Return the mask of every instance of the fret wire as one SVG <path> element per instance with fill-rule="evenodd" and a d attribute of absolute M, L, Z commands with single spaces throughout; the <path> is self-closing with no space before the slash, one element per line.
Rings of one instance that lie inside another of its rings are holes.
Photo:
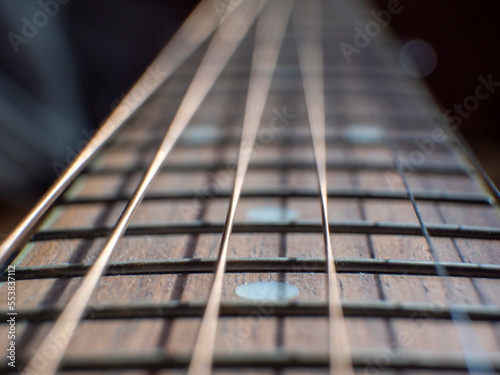
<path fill-rule="evenodd" d="M 495 372 L 490 362 L 481 359 L 482 346 L 471 324 L 471 320 L 467 313 L 459 309 L 455 308 L 454 300 L 456 296 L 453 285 L 451 284 L 450 277 L 446 269 L 442 264 L 438 253 L 432 241 L 431 236 L 421 214 L 411 189 L 405 172 L 401 162 L 397 148 L 395 147 L 394 140 L 387 135 L 385 138 L 395 166 L 402 180 L 410 202 L 424 237 L 435 262 L 436 272 L 445 292 L 445 299 L 448 303 L 450 311 L 450 315 L 458 337 L 468 370 L 472 374 L 480 373 L 483 374 L 494 374 Z"/>
<path fill-rule="evenodd" d="M 121 354 L 82 356 L 72 356 L 63 362 L 62 369 L 66 371 L 83 371 L 90 372 L 97 371 L 101 372 L 114 371 L 147 370 L 180 369 L 185 368 L 189 362 L 190 356 L 186 354 L 169 355 L 160 350 L 138 355 Z M 306 354 L 291 352 L 272 353 L 260 352 L 254 353 L 246 353 L 227 355 L 217 355 L 214 359 L 214 367 L 221 369 L 244 369 L 248 368 L 259 369 L 303 369 L 302 371 L 327 367 L 329 363 L 328 356 L 321 354 Z M 444 371 L 447 375 L 450 371 L 457 372 L 466 372 L 468 368 L 461 357 L 451 353 L 434 353 L 427 351 L 421 350 L 409 353 L 403 352 L 391 358 L 387 365 L 387 370 L 411 370 L 418 373 L 425 370 L 440 373 Z M 372 370 L 380 367 L 380 350 L 360 350 L 353 353 L 353 366 L 359 369 Z M 500 360 L 493 355 L 485 354 L 484 358 L 492 362 L 495 369 L 500 372 Z M 18 373 L 6 364 L 0 366 L 2 373 Z"/>
<path fill-rule="evenodd" d="M 420 131 L 430 131 L 436 127 L 423 122 L 426 121 L 430 121 L 434 122 L 439 121 L 443 118 L 435 113 L 429 115 L 428 118 L 423 119 L 421 113 L 413 111 L 410 112 L 406 111 L 402 111 L 398 108 L 395 109 L 391 108 L 387 108 L 386 112 L 383 116 L 392 121 L 388 124 L 388 128 L 410 133 L 411 132 L 415 132 L 415 127 L 418 125 Z M 345 110 L 340 110 L 328 112 L 326 113 L 330 115 L 341 114 L 345 114 Z M 380 117 L 380 112 L 369 112 L 365 115 L 373 117 Z M 342 95 L 340 92 L 330 96 L 337 96 L 341 99 Z M 451 144 L 456 141 L 453 138 L 446 143 Z M 362 93 L 356 93 L 356 96 L 362 96 Z M 425 133 L 419 133 L 424 136 L 425 136 Z"/>
<path fill-rule="evenodd" d="M 320 192 L 320 197 L 322 220 L 322 228 L 327 265 L 328 310 L 330 374 L 344 374 L 349 375 L 353 374 L 353 370 L 347 333 L 347 327 L 344 318 L 338 281 L 330 235 L 327 202 L 326 156 L 325 133 L 325 114 L 324 99 L 322 42 L 321 2 L 315 2 L 301 3 L 301 6 L 294 9 L 294 22 L 295 38 L 306 103 L 307 112 L 310 126 Z"/>
<path fill-rule="evenodd" d="M 108 142 L 106 149 L 115 152 L 123 150 L 144 149 L 148 150 L 152 147 L 160 145 L 157 136 L 149 140 L 145 140 L 123 139 L 124 140 L 115 139 Z M 341 148 L 350 148 L 354 147 L 367 148 L 384 148 L 387 146 L 384 143 L 377 140 L 366 140 L 361 143 L 355 142 L 346 137 L 335 135 L 326 135 L 325 138 L 327 145 L 332 145 Z M 303 143 L 303 138 L 292 135 L 277 135 L 273 140 L 273 144 L 280 145 L 284 144 L 288 145 L 292 145 L 297 148 L 304 147 L 309 147 Z M 224 135 L 212 142 L 203 143 L 202 146 L 209 146 L 213 147 L 220 146 L 234 145 L 238 144 L 240 140 L 239 136 Z M 415 148 L 415 135 L 409 136 L 401 136 L 397 137 L 398 141 L 398 148 L 413 151 Z M 180 149 L 196 148 L 200 146 L 198 143 L 194 144 L 187 140 L 180 138 L 176 147 Z M 447 151 L 447 148 L 441 144 L 436 144 L 436 150 Z"/>
<path fill-rule="evenodd" d="M 488 195 L 442 191 L 429 191 L 418 191 L 413 193 L 416 200 L 447 203 L 471 204 L 475 205 L 492 206 L 492 200 Z M 387 200 L 408 200 L 407 195 L 404 191 L 380 190 L 372 190 L 355 188 L 349 189 L 335 188 L 337 189 L 328 189 L 327 194 L 328 198 L 345 199 L 364 199 Z M 317 197 L 317 190 L 305 188 L 285 188 L 263 188 L 251 190 L 244 190 L 240 193 L 242 198 L 313 198 Z M 122 195 L 118 194 L 117 196 L 96 196 L 76 197 L 60 199 L 55 205 L 59 206 L 72 205 L 97 204 L 109 204 L 124 201 L 128 201 L 131 197 L 127 195 Z M 147 193 L 143 200 L 156 200 L 160 201 L 169 200 L 189 200 L 201 197 L 195 192 L 182 190 L 163 193 Z M 214 193 L 210 192 L 202 194 L 205 199 L 222 199 L 231 197 L 231 191 L 227 190 Z"/>
<path fill-rule="evenodd" d="M 109 276 L 134 275 L 169 274 L 211 273 L 216 265 L 216 258 L 205 258 L 187 259 L 179 259 L 132 261 L 114 262 L 110 263 L 104 275 Z M 324 273 L 326 265 L 325 259 L 317 258 L 276 257 L 272 258 L 227 258 L 226 273 L 264 273 L 281 272 L 304 273 Z M 379 274 L 430 276 L 437 276 L 435 262 L 427 261 L 409 261 L 376 259 L 372 258 L 347 259 L 335 258 L 335 265 L 338 273 L 354 273 Z M 84 276 L 92 264 L 87 263 L 16 267 L 16 281 L 52 278 L 74 278 Z M 500 265 L 452 262 L 442 262 L 449 276 L 454 277 L 483 278 L 500 279 Z M 7 281 L 7 275 L 3 275 L 0 281 Z"/>
<path fill-rule="evenodd" d="M 202 317 L 206 308 L 207 303 L 195 301 L 184 302 L 174 300 L 165 302 L 151 303 L 113 304 L 87 306 L 82 316 L 82 320 L 131 320 L 154 319 L 197 318 Z M 452 313 L 450 307 L 443 304 L 408 302 L 374 301 L 345 301 L 341 304 L 347 318 L 405 319 L 409 318 L 435 321 L 452 319 Z M 323 302 L 301 301 L 292 302 L 273 302 L 273 309 L 266 313 L 266 317 L 329 317 L 329 305 Z M 17 310 L 16 320 L 38 323 L 56 320 L 63 308 L 56 306 L 44 305 L 31 308 L 25 308 Z M 219 317 L 240 317 L 252 315 L 257 309 L 263 310 L 269 308 L 269 304 L 255 301 L 251 303 L 231 302 L 225 302 L 220 305 Z M 455 308 L 470 316 L 472 320 L 479 322 L 497 322 L 500 318 L 500 307 L 489 305 L 464 305 L 455 305 Z M 8 321 L 2 320 L 0 324 L 7 325 Z M 7 310 L 0 310 L 1 313 L 7 313 Z"/>
<path fill-rule="evenodd" d="M 330 232 L 344 234 L 400 235 L 409 236 L 423 236 L 422 231 L 419 225 L 410 223 L 406 224 L 390 222 L 364 222 L 336 221 L 329 224 Z M 128 227 L 124 234 L 126 236 L 195 234 L 208 233 L 219 233 L 223 231 L 224 224 L 219 222 L 209 223 L 197 221 L 183 224 L 137 225 Z M 240 233 L 322 233 L 322 222 L 306 221 L 278 223 L 274 222 L 264 223 L 235 223 L 232 232 Z M 432 236 L 441 237 L 494 240 L 500 240 L 500 228 L 477 227 L 457 225 L 439 224 L 434 225 L 430 224 L 426 226 L 428 231 Z M 63 239 L 80 239 L 106 237 L 111 234 L 112 228 L 106 227 L 99 228 L 79 229 L 46 230 L 34 234 L 30 241 L 32 242 Z"/>
<path fill-rule="evenodd" d="M 404 113 L 392 112 L 389 111 L 383 115 L 388 121 L 384 124 L 380 124 L 384 129 L 397 131 L 394 135 L 394 139 L 408 142 L 414 144 L 415 136 L 420 136 L 424 137 L 435 128 L 431 124 L 439 120 L 439 116 L 430 117 L 428 121 L 431 123 L 422 123 L 422 116 L 413 112 L 404 114 L 406 122 L 401 123 Z M 127 129 L 132 131 L 145 129 L 136 125 L 146 122 L 150 122 L 152 116 L 146 112 L 141 112 L 138 116 L 140 121 L 136 121 L 128 125 Z M 326 115 L 344 117 L 346 114 L 346 110 L 330 106 L 326 108 Z M 128 139 L 125 133 L 122 137 L 113 141 L 113 145 L 127 141 L 136 144 L 147 140 L 136 140 Z M 439 147 L 445 149 L 459 141 L 451 136 L 448 142 L 436 145 L 437 149 Z M 158 123 L 147 128 L 153 133 L 161 131 L 162 127 L 162 123 Z M 328 134 L 327 139 L 344 138 L 345 136 L 341 134 Z M 339 129 L 347 129 L 349 124 L 343 121 L 339 123 Z M 375 117 L 380 117 L 380 112 L 374 112 L 369 115 Z M 231 135 L 223 135 L 220 137 L 224 138 Z M 297 90 L 297 93 L 301 93 L 303 90 Z M 416 131 L 415 127 L 416 125 L 420 125 Z M 232 117 L 237 116 L 234 113 Z M 152 136 L 150 140 L 155 139 Z M 289 136 L 284 134 L 283 137 Z M 414 137 L 412 142 L 412 136 Z"/>
<path fill-rule="evenodd" d="M 59 178 L 38 203 L 2 243 L 0 247 L 0 265 L 4 268 L 14 256 L 18 254 L 30 234 L 34 231 L 41 220 L 59 197 L 71 185 L 74 180 L 86 167 L 96 154 L 150 96 L 209 36 L 217 26 L 218 18 L 211 0 L 203 0 L 184 23 L 172 39 L 153 62 L 147 72 L 142 75 L 120 104 L 112 113 L 89 143 L 70 166 Z M 150 71 L 160 71 L 161 75 L 152 80 Z"/>
<path fill-rule="evenodd" d="M 253 149 L 254 144 L 263 113 L 282 41 L 293 1 L 289 0 L 271 1 L 258 18 L 248 91 L 243 122 L 242 135 L 235 178 L 227 216 L 223 231 L 216 269 L 214 273 L 214 279 L 206 308 L 196 340 L 192 357 L 188 371 L 188 375 L 208 375 L 211 371 L 214 352 L 218 318 L 221 300 L 229 240 L 233 225 L 236 210 Z M 265 6 L 266 1 L 260 3 Z"/>
<path fill-rule="evenodd" d="M 347 76 L 360 77 L 365 79 L 384 80 L 384 82 L 393 83 L 398 83 L 405 80 L 405 84 L 412 80 L 403 72 L 396 72 L 388 66 L 387 67 L 367 66 L 362 69 L 353 70 L 341 65 L 324 66 L 324 73 L 325 77 L 333 76 L 337 79 L 337 76 Z M 235 64 L 226 68 L 226 71 L 231 74 L 238 76 L 245 71 L 246 67 L 244 64 L 239 65 Z M 407 92 L 420 93 L 424 96 L 428 94 L 428 91 L 419 87 L 411 86 L 407 88 Z M 293 55 L 294 51 L 291 52 L 284 50 L 281 56 L 289 57 Z M 189 74 L 181 71 L 178 75 L 181 78 L 185 78 Z M 284 40 L 293 38 L 290 36 L 285 35 Z M 245 50 L 238 57 L 244 56 Z M 323 55 L 328 56 L 328 50 L 325 54 Z M 325 38 L 326 42 L 329 38 Z M 334 39 L 339 41 L 339 38 Z"/>
<path fill-rule="evenodd" d="M 191 119 L 238 45 L 245 35 L 252 22 L 241 16 L 244 12 L 257 14 L 259 7 L 248 2 L 238 7 L 218 27 L 173 120 L 147 172 L 143 178 L 114 228 L 109 239 L 75 293 L 72 297 L 56 322 L 38 348 L 39 352 L 47 352 L 53 344 L 51 337 L 61 338 L 56 352 L 46 366 L 44 373 L 48 375 L 55 374 L 73 335 L 82 314 L 119 240 L 125 231 L 141 201 L 155 176 L 185 127 Z M 26 375 L 36 374 L 35 355 L 27 365 Z"/>
<path fill-rule="evenodd" d="M 326 168 L 329 170 L 352 171 L 358 170 L 367 171 L 380 171 L 397 172 L 392 163 L 375 163 L 369 164 L 355 161 L 347 162 L 327 161 Z M 286 161 L 276 160 L 278 161 L 267 161 L 253 162 L 249 164 L 248 168 L 252 170 L 273 170 L 278 169 L 299 170 L 316 169 L 316 165 L 312 162 L 300 160 Z M 226 163 L 218 162 L 180 163 L 171 163 L 161 166 L 160 173 L 172 172 L 181 173 L 186 172 L 226 169 L 231 167 Z M 466 167 L 457 165 L 422 163 L 422 164 L 413 166 L 414 173 L 448 175 L 468 175 L 469 171 Z M 146 167 L 133 168 L 129 169 L 120 167 L 112 168 L 87 169 L 81 173 L 87 175 L 126 175 L 144 171 Z"/>
<path fill-rule="evenodd" d="M 410 94 L 406 88 L 395 89 L 379 87 L 363 88 L 362 90 L 355 87 L 349 87 L 347 88 L 328 88 L 325 92 L 331 96 L 340 96 L 348 94 L 352 95 L 354 94 L 360 96 L 366 95 L 367 96 L 381 96 L 383 95 L 388 98 L 394 97 L 398 98 L 405 97 L 409 98 Z M 239 86 L 237 82 L 234 88 L 224 89 L 224 91 L 214 91 L 216 95 L 226 94 L 233 95 L 242 96 L 246 94 L 246 90 L 244 86 Z M 276 93 L 298 94 L 301 90 L 299 86 L 292 88 L 277 88 Z M 171 92 L 159 96 L 166 100 L 173 96 L 180 95 L 181 91 L 176 92 Z M 414 93 L 412 94 L 416 95 L 419 93 Z"/>

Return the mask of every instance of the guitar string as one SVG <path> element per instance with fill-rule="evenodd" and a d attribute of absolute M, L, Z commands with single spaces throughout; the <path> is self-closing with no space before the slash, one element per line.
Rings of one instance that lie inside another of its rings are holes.
<path fill-rule="evenodd" d="M 452 140 L 451 144 L 453 148 L 457 148 L 459 152 L 462 152 L 476 171 L 472 173 L 477 173 L 486 185 L 492 195 L 491 203 L 496 209 L 500 208 L 500 192 L 499 190 L 477 158 L 465 139 L 458 129 L 450 127 L 449 123 L 443 119 L 439 118 L 438 122 L 440 123 L 439 127 L 445 130 Z M 417 104 L 421 114 L 429 121 L 434 122 L 436 121 L 436 117 L 431 112 L 422 110 L 422 106 L 425 106 L 425 101 L 420 102 L 419 98 L 415 98 Z"/>
<path fill-rule="evenodd" d="M 492 204 L 496 209 L 500 209 L 500 192 L 499 190 L 477 158 L 465 139 L 458 129 L 450 129 L 451 135 L 456 139 L 455 143 L 459 149 L 461 151 L 466 155 L 470 162 L 474 167 L 489 188 L 494 197 Z M 449 126 L 446 123 L 445 126 Z"/>
<path fill-rule="evenodd" d="M 482 350 L 480 341 L 472 325 L 472 321 L 467 313 L 458 307 L 456 305 L 457 292 L 451 283 L 450 276 L 435 247 L 417 204 L 402 164 L 398 150 L 394 141 L 390 136 L 386 134 L 385 141 L 392 155 L 392 160 L 403 183 L 408 197 L 426 242 L 434 259 L 434 265 L 436 273 L 444 291 L 452 322 L 458 337 L 462 353 L 463 353 L 468 372 L 472 374 L 496 374 L 496 373 L 489 359 L 481 355 Z"/>
<path fill-rule="evenodd" d="M 84 169 L 96 154 L 107 142 L 137 110 L 170 76 L 212 33 L 216 28 L 219 22 L 219 18 L 211 0 L 203 0 L 183 24 L 179 30 L 133 87 L 72 164 L 59 178 L 39 202 L 0 245 L 0 264 L 3 270 L 13 256 L 17 255 L 32 232 L 36 229 L 37 225 L 54 203 Z"/>
<path fill-rule="evenodd" d="M 298 55 L 303 84 L 317 170 L 317 174 L 320 192 L 320 197 L 324 244 L 327 262 L 328 305 L 329 311 L 329 343 L 330 375 L 352 375 L 353 371 L 348 340 L 346 323 L 343 314 L 340 292 L 338 285 L 338 281 L 330 235 L 327 202 L 326 154 L 325 135 L 325 116 L 323 70 L 322 36 L 321 31 L 322 24 L 321 19 L 321 1 L 302 3 L 300 7 L 295 8 L 293 16 Z"/>
<path fill-rule="evenodd" d="M 222 297 L 223 284 L 227 258 L 229 240 L 233 226 L 235 214 L 257 133 L 261 120 L 279 53 L 280 48 L 285 32 L 292 6 L 292 0 L 270 1 L 258 19 L 247 98 L 243 123 L 241 142 L 238 157 L 235 180 L 225 223 L 212 287 L 195 344 L 193 354 L 187 375 L 209 375 L 212 367 L 220 305 Z"/>
<path fill-rule="evenodd" d="M 39 353 L 53 352 L 53 338 L 58 340 L 57 348 L 43 370 L 43 374 L 52 375 L 56 372 L 72 337 L 94 290 L 101 276 L 107 268 L 108 261 L 136 211 L 155 176 L 183 130 L 189 122 L 228 61 L 243 38 L 260 11 L 261 6 L 253 2 L 244 2 L 227 17 L 219 26 L 201 62 L 178 110 L 149 168 L 123 212 L 106 244 L 83 280 L 81 285 L 73 295 L 50 331 L 38 348 Z M 26 367 L 26 375 L 40 374 L 36 364 L 36 355 L 34 355 Z"/>

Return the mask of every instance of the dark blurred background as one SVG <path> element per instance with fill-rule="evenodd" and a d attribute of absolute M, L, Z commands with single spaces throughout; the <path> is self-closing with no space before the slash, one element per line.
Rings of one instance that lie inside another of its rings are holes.
<path fill-rule="evenodd" d="M 402 41 L 418 38 L 424 40 L 432 46 L 437 56 L 437 64 L 435 70 L 424 78 L 438 102 L 444 110 L 453 108 L 454 104 L 462 105 L 467 97 L 475 94 L 479 76 L 486 78 L 491 74 L 494 82 L 500 82 L 500 1 L 469 2 L 461 0 L 456 1 L 444 0 L 435 1 L 429 0 L 400 1 L 404 6 L 404 10 L 392 18 L 390 25 Z M 497 186 L 500 186 L 500 86 L 486 100 L 480 101 L 477 110 L 470 112 L 470 116 L 464 119 L 459 129 Z M 383 10 L 387 5 L 387 0 L 377 0 L 377 5 Z"/>
<path fill-rule="evenodd" d="M 24 0 L 20 1 L 0 0 L 0 131 L 0 234 L 9 232 L 57 176 L 52 164 L 55 160 L 65 166 L 77 151 L 79 142 L 88 140 L 93 129 L 98 127 L 162 48 L 196 4 L 197 0 L 168 1 L 152 0 Z M 491 74 L 495 82 L 500 82 L 499 24 L 500 6 L 496 1 L 476 3 L 461 1 L 401 0 L 405 10 L 392 17 L 390 25 L 402 41 L 420 39 L 431 45 L 437 55 L 437 64 L 433 72 L 424 78 L 444 110 L 462 102 L 467 96 L 473 95 L 480 76 L 487 77 Z M 481 103 L 460 126 L 460 130 L 495 182 L 500 185 L 500 89 Z M 374 10 L 387 8 L 388 0 L 375 0 Z"/>

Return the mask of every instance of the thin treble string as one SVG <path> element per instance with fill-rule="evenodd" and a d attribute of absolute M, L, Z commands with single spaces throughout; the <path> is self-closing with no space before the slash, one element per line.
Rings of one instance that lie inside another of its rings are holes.
<path fill-rule="evenodd" d="M 321 5 L 320 1 L 302 3 L 294 12 L 294 27 L 296 36 L 299 61 L 302 77 L 316 163 L 320 192 L 321 208 L 324 244 L 327 262 L 329 320 L 329 340 L 330 374 L 342 375 L 347 374 L 352 375 L 353 371 L 348 340 L 346 323 L 343 314 L 342 306 L 330 235 L 327 204 L 326 154 L 325 135 L 325 117 L 323 71 L 323 59 L 321 41 Z"/>
<path fill-rule="evenodd" d="M 493 194 L 495 198 L 491 204 L 498 210 L 500 207 L 500 192 L 493 181 L 491 179 L 486 171 L 477 158 L 472 150 L 468 145 L 465 139 L 462 135 L 459 130 L 451 129 L 450 132 L 455 139 L 455 143 L 460 150 L 469 158 L 469 160 L 477 171 L 482 177 Z"/>
<path fill-rule="evenodd" d="M 56 352 L 42 372 L 36 367 L 35 355 L 28 364 L 25 374 L 30 375 L 42 373 L 48 375 L 55 374 L 91 296 L 100 278 L 107 267 L 108 262 L 119 240 L 123 235 L 135 212 L 164 161 L 176 142 L 182 131 L 186 126 L 232 55 L 260 10 L 260 7 L 251 2 L 245 2 L 229 17 L 220 25 L 211 42 L 179 108 L 149 168 L 134 194 L 121 215 L 108 241 L 85 277 L 82 283 L 65 308 L 46 337 L 39 346 L 38 352 L 45 353 L 53 351 L 53 340 L 57 337 L 58 343 Z"/>
<path fill-rule="evenodd" d="M 196 342 L 191 362 L 189 368 L 188 375 L 210 375 L 213 359 L 218 318 L 222 295 L 223 281 L 225 271 L 229 241 L 234 221 L 234 217 L 259 126 L 276 64 L 281 44 L 285 31 L 292 5 L 292 0 L 271 1 L 258 20 L 249 86 L 243 123 L 242 135 L 234 184 L 219 251 L 217 266 L 211 291 Z"/>
<path fill-rule="evenodd" d="M 167 45 L 153 62 L 150 67 L 137 82 L 120 104 L 113 112 L 89 143 L 73 163 L 59 178 L 39 202 L 5 240 L 0 246 L 0 265 L 4 269 L 8 261 L 21 249 L 29 234 L 36 229 L 39 222 L 53 204 L 70 185 L 76 177 L 86 167 L 93 157 L 104 145 L 151 95 L 209 36 L 215 29 L 219 23 L 219 19 L 211 0 L 203 0 L 192 13 Z"/>
<path fill-rule="evenodd" d="M 385 134 L 385 141 L 392 154 L 393 162 L 403 182 L 408 197 L 418 221 L 424 237 L 428 245 L 435 262 L 435 266 L 436 272 L 445 292 L 445 298 L 447 301 L 452 321 L 459 338 L 460 344 L 469 373 L 474 374 L 496 374 L 491 363 L 488 359 L 481 355 L 482 353 L 481 344 L 475 332 L 468 314 L 454 304 L 456 295 L 448 273 L 442 262 L 429 234 L 428 230 L 416 202 L 401 161 L 397 147 L 393 139 L 389 136 Z"/>

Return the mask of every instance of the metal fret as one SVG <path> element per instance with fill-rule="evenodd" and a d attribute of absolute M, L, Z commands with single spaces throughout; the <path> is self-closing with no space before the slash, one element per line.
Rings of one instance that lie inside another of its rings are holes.
<path fill-rule="evenodd" d="M 413 95 L 414 96 L 424 95 L 424 92 L 415 91 L 409 92 L 404 87 L 398 88 L 392 88 L 372 86 L 373 87 L 360 89 L 356 88 L 344 88 L 340 89 L 336 88 L 330 88 L 324 91 L 327 94 L 333 96 L 341 96 L 346 94 L 367 95 L 373 96 L 382 95 L 389 97 L 397 97 Z M 234 85 L 236 86 L 223 91 L 219 91 L 215 89 L 214 94 L 245 95 L 246 91 L 244 85 Z M 284 93 L 298 95 L 302 90 L 300 86 L 298 86 L 291 88 L 276 88 L 274 92 L 283 94 Z M 172 95 L 182 95 L 182 91 L 180 90 L 177 92 L 172 92 L 167 95 L 161 96 L 162 98 L 167 99 Z"/>
<path fill-rule="evenodd" d="M 200 161 L 195 163 L 184 162 L 180 163 L 169 162 L 161 167 L 160 173 L 177 172 L 212 171 L 222 169 L 233 169 L 234 165 L 222 162 L 217 162 L 209 163 Z M 310 162 L 302 160 L 294 160 L 292 161 L 272 161 L 254 162 L 250 163 L 248 169 L 253 170 L 315 170 L 316 166 L 314 162 Z M 330 170 L 349 171 L 392 171 L 396 172 L 395 166 L 391 163 L 344 162 L 327 161 L 326 167 Z M 422 164 L 413 166 L 414 173 L 425 174 L 450 175 L 468 175 L 468 169 L 462 166 L 434 163 L 424 163 Z M 144 168 L 103 168 L 97 168 L 93 167 L 82 172 L 82 174 L 91 175 L 128 175 L 139 172 L 144 172 Z"/>
<path fill-rule="evenodd" d="M 193 259 L 180 259 L 133 261 L 110 263 L 104 276 L 129 275 L 210 273 L 211 273 L 216 265 L 216 259 L 208 258 L 195 258 Z M 324 273 L 326 268 L 325 260 L 320 258 L 290 258 L 284 257 L 264 258 L 227 258 L 226 273 L 245 273 L 290 272 L 294 273 L 309 272 Z M 336 258 L 335 263 L 337 273 L 354 273 L 404 275 L 437 276 L 435 262 L 425 261 L 410 261 L 375 259 L 344 259 Z M 20 281 L 34 279 L 80 277 L 84 276 L 92 264 L 68 264 L 45 266 L 17 267 L 16 272 L 16 279 Z M 442 266 L 446 269 L 449 276 L 456 277 L 500 279 L 500 265 L 450 262 L 441 262 Z M 5 274 L 0 281 L 7 281 Z"/>
<path fill-rule="evenodd" d="M 416 200 L 432 202 L 483 205 L 492 206 L 494 202 L 492 198 L 486 195 L 443 191 L 417 191 L 413 193 Z M 353 189 L 329 189 L 327 192 L 328 198 L 347 199 L 367 199 L 390 200 L 407 200 L 408 198 L 406 193 L 402 191 L 392 191 L 374 190 L 351 188 Z M 242 198 L 317 198 L 317 191 L 313 189 L 285 188 L 279 188 L 260 188 L 257 190 L 243 190 L 241 194 Z M 104 203 L 109 204 L 129 200 L 131 196 L 119 195 L 108 196 L 82 197 L 62 198 L 54 205 L 71 205 Z M 188 200 L 195 199 L 201 197 L 196 192 L 183 190 L 161 193 L 148 193 L 143 200 L 179 200 L 183 199 Z M 203 198 L 208 199 L 226 199 L 230 197 L 231 192 L 227 190 L 215 193 L 209 192 L 203 193 Z"/>
<path fill-rule="evenodd" d="M 170 318 L 197 318 L 202 317 L 207 305 L 203 302 L 189 302 L 170 301 L 162 303 L 151 303 L 112 305 L 103 305 L 87 306 L 81 318 L 87 320 L 100 320 Z M 452 320 L 451 307 L 445 304 L 395 302 L 387 301 L 370 301 L 356 302 L 342 301 L 342 307 L 345 318 L 365 318 L 431 320 Z M 329 305 L 322 302 L 275 302 L 269 303 L 254 302 L 250 303 L 232 302 L 221 302 L 219 316 L 224 317 L 237 317 L 248 316 L 257 311 L 266 311 L 265 317 L 329 317 Z M 453 305 L 453 309 L 467 314 L 472 321 L 492 322 L 500 320 L 500 307 L 496 306 L 472 305 Z M 61 308 L 53 306 L 41 306 L 34 308 L 19 309 L 16 319 L 20 321 L 42 322 L 56 320 L 61 312 Z M 0 321 L 0 324 L 9 324 L 4 321 Z"/>
<path fill-rule="evenodd" d="M 159 145 L 158 137 L 153 136 L 147 141 L 140 141 L 132 139 L 126 139 L 114 138 L 107 143 L 106 150 L 111 151 L 134 151 L 142 149 L 148 149 Z M 362 148 L 387 148 L 386 144 L 377 140 L 365 140 L 362 142 L 356 142 L 344 136 L 332 135 L 326 134 L 325 139 L 327 146 L 334 146 L 343 149 L 348 149 L 354 146 Z M 280 146 L 284 145 L 296 147 L 305 147 L 303 138 L 298 136 L 290 135 L 277 135 L 273 140 L 273 145 Z M 414 150 L 416 146 L 415 141 L 415 134 L 409 135 L 399 134 L 401 135 L 393 135 L 399 149 L 408 150 Z M 237 145 L 240 138 L 237 136 L 223 135 L 214 141 L 207 140 L 203 145 L 212 147 Z M 187 139 L 180 138 L 176 147 L 179 149 L 190 148 L 195 148 L 200 145 L 195 145 Z M 438 144 L 435 149 L 442 152 L 449 151 L 449 145 Z M 152 136 L 156 133 L 160 136 L 161 130 L 156 131 L 152 130 Z"/>
<path fill-rule="evenodd" d="M 336 221 L 329 224 L 331 233 L 354 234 L 423 236 L 419 224 L 390 223 L 362 221 L 358 222 L 350 222 Z M 224 227 L 224 223 L 209 223 L 196 221 L 184 224 L 139 225 L 129 226 L 125 232 L 125 236 L 185 234 L 220 233 Z M 294 222 L 278 223 L 274 222 L 266 223 L 234 223 L 233 233 L 321 233 L 322 227 L 321 222 L 301 221 Z M 432 236 L 443 237 L 495 240 L 500 240 L 500 228 L 485 228 L 460 225 L 440 224 L 430 224 L 426 227 Z M 111 235 L 112 228 L 100 227 L 102 228 L 76 229 L 46 230 L 34 234 L 30 241 L 43 241 L 61 239 L 78 239 L 104 237 Z"/>
<path fill-rule="evenodd" d="M 190 355 L 180 355 L 170 356 L 161 351 L 157 353 L 136 355 L 114 355 L 100 356 L 70 357 L 63 361 L 61 370 L 68 371 L 123 371 L 140 369 L 151 370 L 186 368 L 190 359 Z M 310 369 L 327 368 L 329 364 L 328 356 L 323 354 L 277 353 L 260 353 L 225 355 L 215 355 L 213 364 L 215 368 L 220 369 L 286 369 Z M 467 373 L 467 368 L 462 357 L 456 354 L 444 353 L 432 353 L 423 351 L 414 353 L 402 353 L 392 358 L 386 366 L 387 370 L 406 370 L 442 372 L 452 371 Z M 358 369 L 377 369 L 380 358 L 380 352 L 374 351 L 355 351 L 352 356 L 353 366 Z M 500 360 L 492 355 L 485 355 L 484 358 L 489 360 L 497 371 L 500 371 Z M 9 366 L 0 366 L 1 373 L 16 373 Z"/>

